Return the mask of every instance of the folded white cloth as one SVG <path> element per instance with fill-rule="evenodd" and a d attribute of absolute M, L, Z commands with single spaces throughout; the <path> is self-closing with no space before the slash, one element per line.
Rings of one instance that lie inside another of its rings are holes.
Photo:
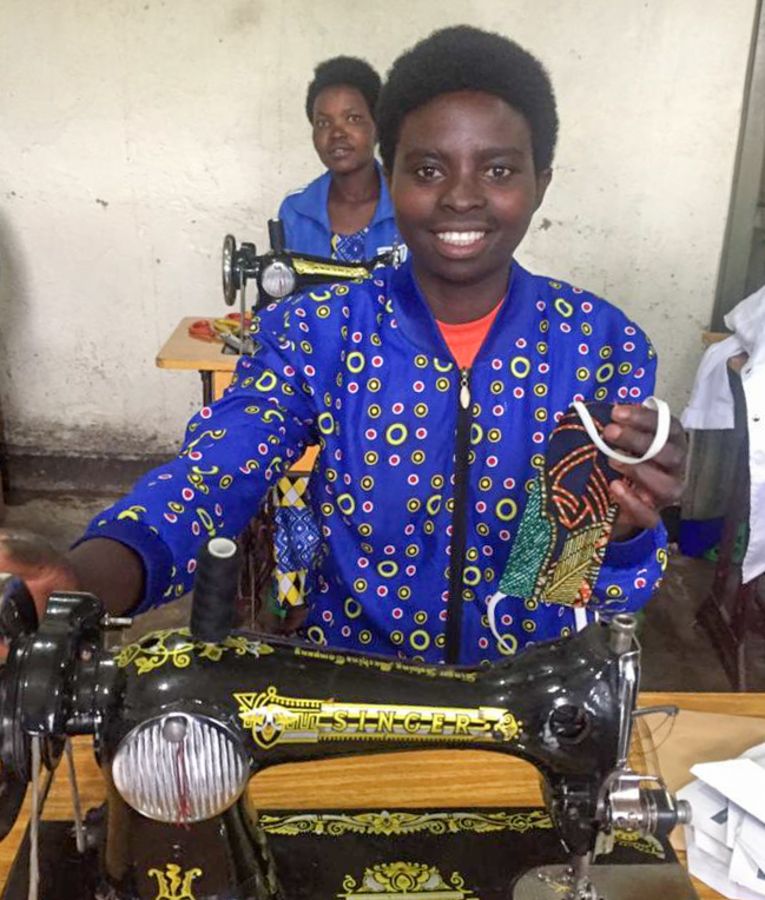
<path fill-rule="evenodd" d="M 731 357 L 745 350 L 749 358 L 740 373 L 746 402 L 746 415 L 749 446 L 749 464 L 751 481 L 750 502 L 749 542 L 742 566 L 742 577 L 745 584 L 765 571 L 765 286 L 739 303 L 724 319 L 726 326 L 733 332 L 731 336 L 707 349 L 698 370 L 689 403 L 681 417 L 682 424 L 688 429 L 729 429 L 734 427 L 734 404 L 728 378 L 727 360 Z"/>
<path fill-rule="evenodd" d="M 724 896 L 736 900 L 763 900 L 765 896 L 765 822 L 762 817 L 765 813 L 765 744 L 752 748 L 737 759 L 696 764 L 690 771 L 699 778 L 680 789 L 678 797 L 690 801 L 693 811 L 692 825 L 686 827 L 687 858 L 690 871 Z"/>
<path fill-rule="evenodd" d="M 724 319 L 726 327 L 734 333 L 721 342 L 712 345 L 706 350 L 697 371 L 689 403 L 681 415 L 681 422 L 685 428 L 698 430 L 717 429 L 730 429 L 734 427 L 734 413 L 733 398 L 728 379 L 727 360 L 745 350 L 749 356 L 749 364 L 753 366 L 765 362 L 765 286 L 739 303 Z"/>

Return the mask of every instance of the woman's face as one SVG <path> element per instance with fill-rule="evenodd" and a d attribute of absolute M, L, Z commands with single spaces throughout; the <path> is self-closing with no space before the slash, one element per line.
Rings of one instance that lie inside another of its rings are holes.
<path fill-rule="evenodd" d="M 408 114 L 402 123 L 389 184 L 401 236 L 407 245 L 423 288 L 486 284 L 487 288 L 506 280 L 511 258 L 525 234 L 550 180 L 550 170 L 536 172 L 533 158 L 531 134 L 526 118 L 495 95 L 466 91 L 444 94 Z"/>
<path fill-rule="evenodd" d="M 334 174 L 349 174 L 369 164 L 373 160 L 376 140 L 376 128 L 365 99 L 359 90 L 345 85 L 326 87 L 315 98 L 313 112 L 313 143 L 320 160 Z"/>

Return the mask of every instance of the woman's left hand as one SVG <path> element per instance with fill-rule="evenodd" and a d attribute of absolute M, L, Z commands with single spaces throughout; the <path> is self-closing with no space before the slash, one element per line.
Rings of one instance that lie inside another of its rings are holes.
<path fill-rule="evenodd" d="M 650 460 L 643 463 L 629 465 L 609 459 L 609 466 L 624 477 L 610 482 L 611 497 L 620 509 L 612 535 L 617 540 L 627 538 L 637 530 L 653 528 L 659 523 L 661 510 L 678 502 L 683 491 L 687 445 L 685 433 L 678 419 L 673 416 L 668 441 L 661 451 Z M 657 426 L 657 412 L 641 405 L 614 405 L 612 413 L 612 421 L 603 431 L 603 439 L 611 446 L 638 458 L 644 454 L 652 442 Z"/>

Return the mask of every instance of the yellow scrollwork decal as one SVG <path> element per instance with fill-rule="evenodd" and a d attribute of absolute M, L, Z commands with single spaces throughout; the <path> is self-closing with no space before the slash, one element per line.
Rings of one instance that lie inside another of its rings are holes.
<path fill-rule="evenodd" d="M 485 811 L 445 811 L 427 812 L 381 811 L 354 813 L 299 813 L 283 816 L 260 813 L 259 823 L 266 833 L 284 836 L 296 836 L 308 834 L 336 837 L 351 833 L 367 835 L 400 836 L 424 832 L 436 835 L 467 833 L 482 834 L 503 831 L 522 833 L 538 829 L 551 830 L 553 826 L 549 815 L 542 809 L 525 812 Z"/>
<path fill-rule="evenodd" d="M 148 877 L 157 879 L 157 892 L 155 900 L 196 900 L 192 888 L 192 882 L 203 875 L 202 868 L 194 868 L 183 871 L 179 865 L 172 863 L 167 863 L 164 871 L 153 868 L 148 870 Z"/>
<path fill-rule="evenodd" d="M 537 830 L 553 830 L 553 822 L 544 808 L 525 811 L 482 810 L 446 811 L 368 811 L 356 813 L 310 812 L 278 816 L 261 812 L 258 823 L 266 833 L 289 837 L 310 834 L 318 836 L 337 837 L 348 834 L 399 836 L 425 832 L 435 835 L 466 833 L 482 834 L 505 831 L 521 834 Z M 666 859 L 666 853 L 660 841 L 652 836 L 644 836 L 624 830 L 616 830 L 613 835 L 618 845 L 658 859 Z"/>
<path fill-rule="evenodd" d="M 253 641 L 241 635 L 229 635 L 219 643 L 209 643 L 191 640 L 189 628 L 159 630 L 149 632 L 137 642 L 127 645 L 115 654 L 115 663 L 122 669 L 133 663 L 139 675 L 146 674 L 169 663 L 178 668 L 184 668 L 190 665 L 192 657 L 218 662 L 226 652 L 232 652 L 238 656 L 249 655 L 257 657 L 275 652 L 271 646 L 259 641 Z"/>
<path fill-rule="evenodd" d="M 416 893 L 421 900 L 477 900 L 473 891 L 465 887 L 464 878 L 457 872 L 452 873 L 447 882 L 436 867 L 421 863 L 400 861 L 376 864 L 367 868 L 359 882 L 350 875 L 346 875 L 343 881 L 343 892 L 337 895 L 340 900 L 359 900 L 373 896 L 377 899 L 408 897 Z"/>

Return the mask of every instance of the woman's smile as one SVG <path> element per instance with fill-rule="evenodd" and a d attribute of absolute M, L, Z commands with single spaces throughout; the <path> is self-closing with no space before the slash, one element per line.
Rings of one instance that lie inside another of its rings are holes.
<path fill-rule="evenodd" d="M 439 252 L 451 259 L 465 259 L 482 252 L 487 242 L 487 230 L 460 230 L 455 229 L 451 230 L 443 230 L 434 232 Z"/>

